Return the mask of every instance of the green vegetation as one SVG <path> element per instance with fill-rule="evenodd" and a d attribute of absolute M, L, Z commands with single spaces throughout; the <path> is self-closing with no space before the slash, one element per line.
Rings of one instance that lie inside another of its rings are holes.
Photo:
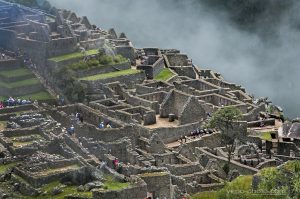
<path fill-rule="evenodd" d="M 19 96 L 19 98 L 24 99 L 29 99 L 29 97 L 33 100 L 45 100 L 54 99 L 54 97 L 50 95 L 47 91 L 41 91 L 41 92 L 30 94 L 22 96 Z"/>
<path fill-rule="evenodd" d="M 13 162 L 15 163 L 5 164 L 1 164 L 0 167 L 0 175 L 4 173 L 10 169 L 17 165 L 17 162 Z"/>
<path fill-rule="evenodd" d="M 211 191 L 207 192 L 202 192 L 194 195 L 189 198 L 191 199 L 217 199 L 218 197 L 217 192 Z"/>
<path fill-rule="evenodd" d="M 62 184 L 58 181 L 55 181 L 46 185 L 41 188 L 42 192 L 46 194 L 42 196 L 42 197 L 43 199 L 63 199 L 67 196 L 69 195 L 74 196 L 85 198 L 92 198 L 92 192 L 78 192 L 77 189 L 78 186 L 74 185 L 70 186 L 67 186 Z M 56 188 L 56 187 L 60 187 L 61 188 L 63 192 L 57 195 L 53 196 L 52 195 L 52 190 Z M 41 198 L 41 197 L 41 196 L 35 197 L 33 197 L 25 196 L 24 199 L 30 199 Z"/>
<path fill-rule="evenodd" d="M 261 139 L 263 140 L 270 141 L 272 140 L 271 133 L 269 132 L 263 132 L 261 135 Z"/>
<path fill-rule="evenodd" d="M 20 81 L 8 83 L 4 82 L 0 82 L 0 87 L 10 88 L 11 89 L 20 87 L 25 86 L 30 86 L 38 84 L 40 84 L 39 80 L 36 78 L 32 78 L 28 79 Z"/>
<path fill-rule="evenodd" d="M 30 75 L 34 76 L 30 70 L 26 68 L 17 68 L 19 69 L 12 70 L 0 71 L 0 76 L 3 76 L 7 78 L 16 77 L 26 76 Z"/>
<path fill-rule="evenodd" d="M 121 182 L 117 181 L 111 176 L 107 176 L 106 175 L 104 184 L 103 188 L 107 190 L 118 190 L 129 187 L 130 185 L 130 183 L 126 182 Z"/>
<path fill-rule="evenodd" d="M 96 59 L 92 59 L 85 62 L 84 61 L 80 61 L 71 65 L 67 67 L 72 70 L 88 70 L 102 68 L 106 66 L 122 63 L 128 62 L 128 60 L 122 56 L 120 55 L 113 56 L 105 55 L 101 55 Z"/>
<path fill-rule="evenodd" d="M 161 81 L 165 81 L 172 77 L 173 76 L 175 75 L 169 70 L 171 69 L 166 68 L 162 70 L 158 75 L 153 78 L 156 80 Z"/>
<path fill-rule="evenodd" d="M 122 70 L 120 71 L 107 73 L 95 75 L 82 78 L 80 80 L 94 81 L 97 80 L 106 79 L 116 77 L 122 76 L 136 74 L 141 72 L 138 70 L 132 69 L 128 69 L 126 70 Z"/>
<path fill-rule="evenodd" d="M 259 179 L 259 183 L 257 189 L 253 193 L 252 186 L 252 182 L 253 176 L 241 176 L 232 181 L 225 184 L 224 188 L 216 192 L 209 192 L 199 193 L 191 197 L 191 199 L 255 199 L 277 199 L 296 198 L 300 198 L 300 161 L 299 160 L 295 161 L 290 161 L 283 165 L 279 167 L 272 167 L 263 169 L 257 174 Z"/>
<path fill-rule="evenodd" d="M 73 53 L 60 56 L 50 58 L 49 60 L 52 61 L 59 62 L 68 60 L 77 58 L 81 58 L 84 57 L 83 53 L 79 52 L 75 52 L 77 53 Z M 99 53 L 98 49 L 92 49 L 94 50 L 90 50 L 86 51 L 86 55 L 95 55 Z"/>
<path fill-rule="evenodd" d="M 235 141 L 239 139 L 242 139 L 243 135 L 243 132 L 234 130 L 234 126 L 241 118 L 242 114 L 238 108 L 232 106 L 228 106 L 223 108 L 222 108 L 215 112 L 209 122 L 209 126 L 212 128 L 216 128 L 220 131 L 222 143 L 226 144 L 225 145 L 226 150 L 228 154 L 228 160 L 227 165 L 223 168 L 226 168 L 225 172 L 229 172 L 230 168 L 229 167 L 231 159 L 232 154 L 234 151 L 236 146 Z"/>
<path fill-rule="evenodd" d="M 63 67 L 56 71 L 54 75 L 57 79 L 58 86 L 61 88 L 63 88 L 64 95 L 67 96 L 68 99 L 73 102 L 83 102 L 85 98 L 86 92 L 86 85 L 79 82 L 74 73 L 75 72 L 71 70 L 66 67 Z"/>

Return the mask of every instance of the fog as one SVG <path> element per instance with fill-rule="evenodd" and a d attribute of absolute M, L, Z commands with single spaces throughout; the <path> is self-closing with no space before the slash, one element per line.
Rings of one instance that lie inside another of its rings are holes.
<path fill-rule="evenodd" d="M 199 4 L 195 4 L 188 0 L 181 1 L 175 0 L 56 0 L 49 0 L 53 5 L 59 8 L 64 8 L 75 11 L 78 16 L 88 16 L 91 23 L 105 29 L 114 27 L 117 32 L 125 32 L 127 36 L 133 43 L 135 47 L 147 47 L 176 48 L 189 55 L 193 62 L 201 68 L 211 69 L 221 73 L 226 80 L 243 85 L 249 94 L 254 94 L 255 97 L 266 96 L 276 104 L 283 108 L 288 116 L 293 117 L 300 116 L 299 92 L 300 72 L 299 66 L 300 56 L 300 34 L 291 21 L 290 13 L 296 13 L 294 9 L 283 14 L 275 28 L 268 30 L 272 33 L 261 35 L 261 34 L 240 29 L 229 17 L 228 13 Z M 299 8 L 295 3 L 294 8 Z"/>

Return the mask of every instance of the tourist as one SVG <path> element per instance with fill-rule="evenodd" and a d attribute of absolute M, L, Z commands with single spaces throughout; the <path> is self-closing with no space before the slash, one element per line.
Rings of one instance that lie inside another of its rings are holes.
<path fill-rule="evenodd" d="M 104 123 L 102 122 L 100 122 L 99 127 L 101 129 L 105 128 Z"/>
<path fill-rule="evenodd" d="M 0 109 L 1 109 L 5 108 L 4 104 L 1 100 L 0 105 Z"/>
<path fill-rule="evenodd" d="M 106 126 L 106 128 L 112 128 L 112 127 L 109 122 L 108 122 Z"/>
<path fill-rule="evenodd" d="M 113 164 L 116 170 L 117 166 L 118 168 L 119 162 L 118 157 L 117 159 L 116 157 L 113 161 Z"/>
<path fill-rule="evenodd" d="M 73 124 L 68 130 L 69 135 L 72 136 L 75 132 L 75 128 Z"/>
<path fill-rule="evenodd" d="M 83 122 L 83 117 L 80 113 L 79 120 L 82 124 Z"/>

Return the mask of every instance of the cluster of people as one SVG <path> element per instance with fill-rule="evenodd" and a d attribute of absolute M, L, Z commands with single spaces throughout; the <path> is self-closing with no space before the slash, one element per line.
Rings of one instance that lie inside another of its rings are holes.
<path fill-rule="evenodd" d="M 182 143 L 187 142 L 187 138 L 189 137 L 194 138 L 196 138 L 200 136 L 200 137 L 206 134 L 212 134 L 216 131 L 213 129 L 208 129 L 198 128 L 192 131 L 191 132 L 189 136 L 187 136 L 181 135 L 179 139 L 180 142 Z"/>
<path fill-rule="evenodd" d="M 212 129 L 207 129 L 197 128 L 197 129 L 192 131 L 190 134 L 191 137 L 195 137 L 200 136 L 207 134 L 211 134 L 215 131 Z"/>
<path fill-rule="evenodd" d="M 109 123 L 111 122 L 107 122 L 106 126 L 105 124 L 102 120 L 99 125 L 100 130 L 101 129 L 108 128 L 112 128 L 111 124 Z"/>
<path fill-rule="evenodd" d="M 29 100 L 23 99 L 18 98 L 16 99 L 12 97 L 9 97 L 9 98 L 5 100 L 0 102 L 0 109 L 7 107 L 15 106 L 20 105 L 32 104 L 32 102 L 31 98 L 27 99 Z"/>

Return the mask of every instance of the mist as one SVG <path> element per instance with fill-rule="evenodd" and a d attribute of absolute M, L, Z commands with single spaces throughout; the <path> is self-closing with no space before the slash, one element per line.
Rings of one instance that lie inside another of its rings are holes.
<path fill-rule="evenodd" d="M 276 21 L 276 25 L 269 29 L 264 25 L 258 25 L 253 32 L 241 28 L 231 20 L 231 15 L 223 9 L 218 9 L 190 0 L 180 1 L 174 0 L 54 0 L 49 1 L 58 8 L 63 8 L 74 11 L 80 16 L 87 16 L 92 24 L 95 24 L 101 28 L 108 29 L 112 27 L 118 32 L 124 32 L 136 47 L 176 48 L 189 55 L 193 62 L 201 68 L 211 69 L 222 74 L 224 78 L 230 82 L 240 84 L 246 88 L 247 92 L 257 97 L 268 97 L 275 104 L 281 106 L 289 117 L 300 116 L 300 105 L 299 101 L 300 89 L 300 71 L 299 67 L 300 59 L 300 33 L 293 20 L 299 16 L 295 15 L 291 17 L 291 13 L 297 13 L 299 6 L 296 2 L 291 9 L 281 14 L 280 18 Z M 261 34 L 267 31 L 269 34 Z"/>

